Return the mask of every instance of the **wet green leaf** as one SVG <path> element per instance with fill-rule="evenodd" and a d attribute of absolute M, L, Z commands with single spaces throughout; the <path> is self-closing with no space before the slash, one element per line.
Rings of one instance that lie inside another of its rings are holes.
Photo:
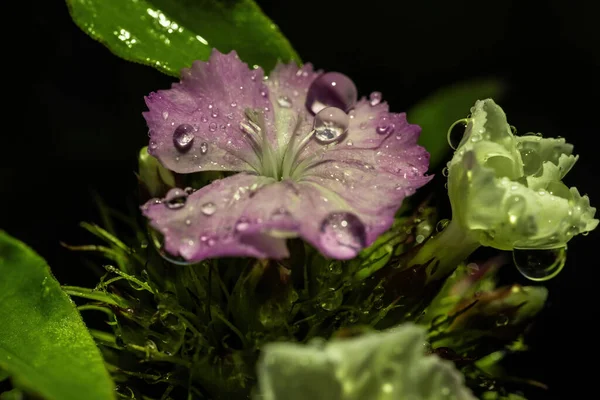
<path fill-rule="evenodd" d="M 0 231 L 0 305 L 0 369 L 8 372 L 15 387 L 35 393 L 48 400 L 79 400 L 84 397 L 89 400 L 106 400 L 114 398 L 114 386 L 106 370 L 101 356 L 73 303 L 51 274 L 48 266 L 42 258 L 21 242 Z"/>
<path fill-rule="evenodd" d="M 251 65 L 259 65 L 269 71 L 279 58 L 285 62 L 300 59 L 287 40 L 272 21 L 265 16 L 257 5 L 251 0 L 71 0 L 67 0 L 72 17 L 79 27 L 93 38 L 101 42 L 117 55 L 128 60 L 150 65 L 169 75 L 179 76 L 180 68 L 189 67 L 194 60 L 207 60 L 213 47 L 225 53 L 236 49 L 241 59 Z"/>
<path fill-rule="evenodd" d="M 410 109 L 407 113 L 410 123 L 421 125 L 422 129 L 419 144 L 425 147 L 431 156 L 429 164 L 432 168 L 444 161 L 452 149 L 448 146 L 447 137 L 448 129 L 457 120 L 465 117 L 469 114 L 471 106 L 479 99 L 492 98 L 496 100 L 501 100 L 506 88 L 500 80 L 494 79 L 485 79 L 464 82 L 440 89 L 421 101 Z"/>

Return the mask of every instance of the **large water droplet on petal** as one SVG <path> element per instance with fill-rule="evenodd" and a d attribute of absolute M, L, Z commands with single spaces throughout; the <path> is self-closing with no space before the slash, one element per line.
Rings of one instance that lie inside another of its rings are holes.
<path fill-rule="evenodd" d="M 352 80 L 345 75 L 335 72 L 330 72 L 322 75 L 313 81 L 308 90 L 306 101 L 306 108 L 314 114 L 318 113 L 323 109 L 327 107 L 337 107 L 344 111 L 348 111 L 356 105 L 358 95 L 356 87 Z"/>
<path fill-rule="evenodd" d="M 542 160 L 538 152 L 532 149 L 522 149 L 518 151 L 520 152 L 523 163 L 523 171 L 526 176 L 533 175 L 537 173 L 541 170 L 542 166 Z"/>
<path fill-rule="evenodd" d="M 455 150 L 457 149 L 464 135 L 467 124 L 467 119 L 462 119 L 453 123 L 450 127 L 447 134 L 447 140 L 450 147 Z"/>
<path fill-rule="evenodd" d="M 213 202 L 206 202 L 208 203 L 204 203 L 201 207 L 201 211 L 204 215 L 209 216 L 213 215 L 216 211 L 217 207 L 216 206 Z"/>
<path fill-rule="evenodd" d="M 349 116 L 342 110 L 335 107 L 328 107 L 323 109 L 315 116 L 314 123 L 315 138 L 320 142 L 325 143 L 331 143 L 341 138 L 342 135 L 347 131 L 349 124 Z"/>
<path fill-rule="evenodd" d="M 175 130 L 173 134 L 173 142 L 176 149 L 180 152 L 187 152 L 192 146 L 194 138 L 194 129 L 191 125 L 187 124 L 180 124 Z"/>
<path fill-rule="evenodd" d="M 320 230 L 320 239 L 321 245 L 328 249 L 331 253 L 341 258 L 350 258 L 355 256 L 360 250 L 366 246 L 366 230 L 364 225 L 356 215 L 346 212 L 335 212 L 330 214 L 323 220 Z"/>
<path fill-rule="evenodd" d="M 561 248 L 540 250 L 518 249 L 513 249 L 513 260 L 515 265 L 521 274 L 532 281 L 546 281 L 556 276 L 564 267 L 566 260 L 566 247 Z"/>
<path fill-rule="evenodd" d="M 165 197 L 163 202 L 167 208 L 172 209 L 179 209 L 185 206 L 188 194 L 183 190 L 177 188 L 173 188 L 167 193 Z"/>

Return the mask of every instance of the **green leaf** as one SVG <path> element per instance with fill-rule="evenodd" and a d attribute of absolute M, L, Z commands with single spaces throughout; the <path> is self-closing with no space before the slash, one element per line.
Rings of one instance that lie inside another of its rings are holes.
<path fill-rule="evenodd" d="M 114 386 L 105 368 L 103 360 L 73 303 L 53 277 L 47 264 L 40 256 L 21 242 L 0 231 L 0 313 L 0 369 L 8 372 L 15 387 L 35 393 L 48 400 L 106 400 L 114 398 Z"/>
<path fill-rule="evenodd" d="M 233 50 L 237 51 L 241 59 L 251 65 L 260 65 L 268 72 L 279 59 L 285 62 L 292 60 L 300 60 L 293 48 L 277 27 L 260 9 L 252 0 L 66 0 L 72 17 L 79 27 L 93 38 L 101 42 L 117 55 L 128 60 L 150 65 L 169 75 L 178 76 L 181 68 L 189 67 L 194 60 L 207 60 L 213 47 L 225 53 Z"/>
<path fill-rule="evenodd" d="M 407 112 L 408 117 L 411 123 L 420 125 L 422 129 L 419 144 L 425 147 L 431 156 L 429 165 L 433 168 L 442 162 L 451 150 L 447 141 L 448 130 L 453 123 L 459 119 L 464 118 L 469 114 L 471 106 L 479 99 L 493 98 L 499 101 L 505 92 L 505 85 L 499 79 L 482 79 L 459 83 L 440 89 L 418 103 Z"/>

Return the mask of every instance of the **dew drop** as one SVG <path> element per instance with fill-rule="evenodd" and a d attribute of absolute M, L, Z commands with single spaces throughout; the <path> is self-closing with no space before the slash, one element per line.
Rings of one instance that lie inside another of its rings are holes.
<path fill-rule="evenodd" d="M 329 289 L 321 295 L 320 300 L 320 305 L 324 310 L 329 311 L 333 311 L 339 308 L 343 301 L 343 294 L 341 290 Z"/>
<path fill-rule="evenodd" d="M 315 138 L 322 143 L 331 143 L 337 141 L 347 131 L 349 124 L 349 116 L 342 110 L 335 107 L 328 107 L 323 109 L 315 116 L 314 123 Z"/>
<path fill-rule="evenodd" d="M 377 91 L 373 92 L 372 92 L 369 97 L 369 104 L 372 106 L 374 106 L 379 105 L 382 99 L 382 93 Z"/>
<path fill-rule="evenodd" d="M 177 188 L 173 188 L 167 193 L 165 197 L 163 202 L 167 208 L 172 209 L 179 209 L 184 207 L 186 203 L 187 197 L 188 196 L 186 192 Z"/>
<path fill-rule="evenodd" d="M 279 96 L 277 100 L 277 103 L 283 108 L 290 108 L 292 105 L 292 101 L 289 97 L 285 96 Z"/>
<path fill-rule="evenodd" d="M 206 142 L 202 142 L 200 145 L 200 151 L 203 155 L 207 153 L 208 149 L 208 144 Z"/>
<path fill-rule="evenodd" d="M 444 177 L 448 177 L 449 175 L 449 169 L 447 166 L 442 169 L 442 174 Z"/>
<path fill-rule="evenodd" d="M 211 115 L 213 118 L 217 118 L 218 116 L 218 110 L 214 109 L 211 114 Z"/>
<path fill-rule="evenodd" d="M 166 120 L 167 120 L 169 116 L 169 112 L 167 111 L 163 111 L 162 114 L 163 119 Z"/>
<path fill-rule="evenodd" d="M 335 212 L 328 215 L 323 221 L 320 228 L 320 242 L 331 254 L 339 257 L 348 258 L 354 257 L 360 250 L 366 246 L 366 230 L 364 225 L 356 215 L 345 212 Z"/>
<path fill-rule="evenodd" d="M 327 107 L 335 107 L 347 112 L 356 105 L 358 95 L 356 87 L 352 80 L 345 75 L 337 72 L 330 72 L 322 75 L 313 81 L 307 92 L 306 103 L 307 109 L 316 115 L 323 109 Z"/>
<path fill-rule="evenodd" d="M 175 147 L 179 152 L 183 153 L 189 151 L 193 144 L 194 138 L 194 130 L 192 126 L 188 124 L 180 124 L 175 130 L 173 134 L 173 142 Z"/>
<path fill-rule="evenodd" d="M 247 230 L 248 229 L 250 225 L 247 219 L 243 217 L 239 219 L 235 226 L 235 230 L 238 232 L 242 232 Z"/>
<path fill-rule="evenodd" d="M 376 129 L 377 134 L 390 134 L 394 132 L 395 126 L 393 123 L 384 120 L 379 123 L 379 124 Z"/>
<path fill-rule="evenodd" d="M 505 211 L 508 217 L 508 221 L 511 225 L 515 225 L 520 222 L 525 213 L 526 209 L 526 201 L 524 197 L 520 195 L 511 195 L 506 199 L 505 206 Z"/>
<path fill-rule="evenodd" d="M 496 326 L 500 327 L 508 325 L 509 321 L 509 317 L 503 314 L 501 314 L 497 317 L 496 322 Z"/>
<path fill-rule="evenodd" d="M 525 176 L 533 175 L 540 171 L 542 167 L 542 160 L 538 152 L 532 149 L 522 149 L 518 151 L 520 152 L 523 163 L 523 168 Z"/>
<path fill-rule="evenodd" d="M 450 147 L 455 150 L 457 149 L 464 135 L 467 124 L 467 119 L 460 119 L 453 123 L 450 127 L 447 134 L 447 140 Z"/>
<path fill-rule="evenodd" d="M 564 267 L 566 260 L 566 247 L 540 250 L 520 249 L 513 249 L 513 260 L 515 265 L 520 273 L 527 278 L 533 281 L 546 281 L 556 276 Z"/>
<path fill-rule="evenodd" d="M 155 150 L 159 147 L 158 146 L 157 142 L 152 140 L 149 145 L 150 149 Z"/>
<path fill-rule="evenodd" d="M 209 124 L 209 130 L 212 132 L 216 131 L 217 127 L 217 124 L 214 122 L 213 122 Z"/>
<path fill-rule="evenodd" d="M 209 216 L 213 215 L 216 211 L 216 205 L 212 202 L 207 202 L 201 206 L 201 211 L 204 215 Z"/>
<path fill-rule="evenodd" d="M 208 118 L 206 116 L 202 116 L 201 119 L 202 122 L 204 123 L 208 122 Z"/>
<path fill-rule="evenodd" d="M 546 188 L 547 192 L 554 196 L 569 200 L 569 201 L 573 199 L 573 195 L 568 187 L 563 183 L 559 181 L 551 181 Z"/>
<path fill-rule="evenodd" d="M 229 105 L 232 105 L 230 106 L 234 108 L 237 107 L 237 103 L 235 102 L 233 102 Z"/>
<path fill-rule="evenodd" d="M 439 232 L 443 231 L 448 225 L 450 221 L 448 220 L 450 219 L 441 219 L 436 225 L 436 231 Z"/>

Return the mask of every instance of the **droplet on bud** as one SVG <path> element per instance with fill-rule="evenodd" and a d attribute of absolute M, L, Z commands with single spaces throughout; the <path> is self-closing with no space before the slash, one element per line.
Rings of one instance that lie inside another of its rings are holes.
<path fill-rule="evenodd" d="M 566 260 L 566 247 L 561 248 L 540 250 L 518 249 L 513 249 L 513 260 L 515 265 L 521 274 L 532 281 L 546 281 L 556 276 L 564 267 Z"/>
<path fill-rule="evenodd" d="M 328 72 L 315 79 L 309 88 L 306 99 L 306 108 L 315 115 L 323 109 L 327 107 L 335 107 L 347 112 L 356 105 L 358 95 L 356 87 L 352 80 L 345 75 L 335 72 Z"/>
<path fill-rule="evenodd" d="M 315 138 L 320 142 L 325 143 L 331 143 L 339 139 L 347 131 L 349 124 L 349 116 L 342 110 L 335 107 L 328 107 L 323 109 L 315 116 L 314 123 Z"/>
<path fill-rule="evenodd" d="M 467 119 L 460 119 L 453 123 L 450 127 L 447 134 L 447 140 L 449 145 L 453 150 L 457 149 L 464 135 L 467 124 Z"/>
<path fill-rule="evenodd" d="M 179 152 L 183 153 L 189 151 L 193 144 L 194 138 L 194 129 L 191 125 L 187 124 L 180 124 L 175 130 L 173 134 L 173 142 L 175 147 Z"/>
<path fill-rule="evenodd" d="M 532 149 L 522 149 L 518 151 L 520 152 L 523 164 L 523 170 L 525 175 L 528 176 L 533 175 L 537 173 L 541 170 L 542 166 L 542 160 L 538 152 Z"/>

